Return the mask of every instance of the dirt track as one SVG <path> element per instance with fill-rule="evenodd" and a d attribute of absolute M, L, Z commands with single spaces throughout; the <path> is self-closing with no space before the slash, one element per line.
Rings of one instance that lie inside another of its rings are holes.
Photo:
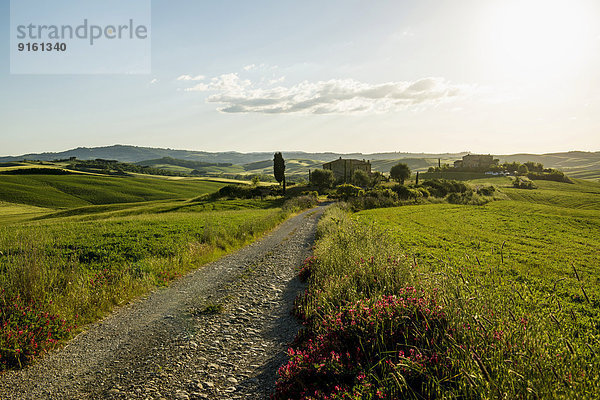
<path fill-rule="evenodd" d="M 292 340 L 299 327 L 289 313 L 296 295 L 302 288 L 293 270 L 310 254 L 318 219 L 324 210 L 323 206 L 303 213 L 287 221 L 263 239 L 192 273 L 167 288 L 158 290 L 145 298 L 121 308 L 74 339 L 63 349 L 48 355 L 40 362 L 22 371 L 13 371 L 0 376 L 0 399 L 83 399 L 87 398 L 132 399 L 261 399 L 268 398 L 274 387 L 276 369 L 285 361 L 286 345 Z M 208 305 L 218 312 L 213 314 L 205 312 Z"/>

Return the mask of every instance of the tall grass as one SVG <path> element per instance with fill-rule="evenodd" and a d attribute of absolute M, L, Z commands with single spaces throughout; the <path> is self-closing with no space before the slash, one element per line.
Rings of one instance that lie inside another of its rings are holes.
<path fill-rule="evenodd" d="M 320 238 L 315 250 L 315 260 L 310 260 L 302 275 L 308 275 L 308 290 L 297 300 L 296 309 L 306 326 L 290 352 L 290 362 L 280 371 L 277 398 L 527 398 L 599 398 L 598 372 L 600 345 L 597 338 L 597 323 L 591 315 L 559 302 L 556 291 L 557 281 L 551 291 L 544 282 L 530 282 L 503 274 L 500 266 L 488 266 L 484 270 L 455 264 L 442 259 L 425 261 L 400 249 L 392 234 L 375 224 L 355 221 L 343 210 L 331 209 L 319 225 Z M 360 307 L 377 317 L 371 319 L 354 316 Z M 347 348 L 347 343 L 360 343 L 360 349 L 354 353 Z M 321 384 L 323 376 L 336 385 Z M 587 298 L 582 291 L 581 301 L 594 301 Z M 332 354 L 343 354 L 338 362 Z M 325 349 L 331 353 L 326 357 L 321 353 Z"/>

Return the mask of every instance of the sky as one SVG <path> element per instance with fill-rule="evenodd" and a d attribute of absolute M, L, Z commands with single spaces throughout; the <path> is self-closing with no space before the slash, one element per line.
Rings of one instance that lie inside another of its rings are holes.
<path fill-rule="evenodd" d="M 10 74 L 10 1 L 0 1 L 0 156 L 118 144 L 210 151 L 408 152 L 541 153 L 576 150 L 600 151 L 600 3 L 596 0 L 331 0 L 280 1 L 235 0 L 152 0 L 150 74 Z"/>

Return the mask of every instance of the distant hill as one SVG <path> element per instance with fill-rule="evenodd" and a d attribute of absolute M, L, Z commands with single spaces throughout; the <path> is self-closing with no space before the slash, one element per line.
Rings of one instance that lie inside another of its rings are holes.
<path fill-rule="evenodd" d="M 126 145 L 114 145 L 112 146 L 87 148 L 83 147 L 59 152 L 33 153 L 15 156 L 6 156 L 0 157 L 0 162 L 22 161 L 23 159 L 32 160 L 48 161 L 73 157 L 84 160 L 97 159 L 112 159 L 124 162 L 136 163 L 149 160 L 155 160 L 167 157 L 175 159 L 212 163 L 228 163 L 241 165 L 273 159 L 273 152 L 258 152 L 250 153 L 228 152 L 211 152 L 130 146 Z M 315 153 L 299 152 L 283 152 L 284 158 L 327 162 L 340 157 L 375 160 L 410 158 L 459 158 L 466 153 L 427 154 L 423 153 L 411 153 L 393 152 L 368 154 L 358 153 L 335 153 L 331 152 Z"/>
<path fill-rule="evenodd" d="M 25 159 L 47 161 L 76 157 L 83 160 L 102 158 L 150 166 L 188 174 L 194 170 L 203 175 L 267 175 L 272 174 L 272 152 L 255 152 L 251 153 L 229 152 L 211 152 L 130 146 L 126 145 L 115 145 L 113 146 L 86 148 L 82 147 L 61 152 L 51 153 L 42 153 L 0 157 L 0 162 L 13 162 Z M 442 163 L 450 163 L 461 158 L 467 152 L 434 154 L 420 153 L 392 152 L 366 154 L 360 153 L 338 153 L 330 152 L 314 153 L 291 151 L 283 153 L 287 167 L 286 172 L 291 175 L 303 176 L 307 174 L 309 169 L 320 168 L 322 163 L 336 159 L 340 157 L 371 160 L 374 170 L 388 172 L 391 167 L 400 160 L 408 164 L 411 169 L 423 171 L 436 164 L 440 158 Z M 573 151 L 560 153 L 496 155 L 501 161 L 513 161 L 524 162 L 529 161 L 540 162 L 545 166 L 562 170 L 572 176 L 590 179 L 600 178 L 600 152 L 591 152 Z"/>
<path fill-rule="evenodd" d="M 538 155 L 536 154 L 520 154 L 497 156 L 502 161 L 512 162 L 514 161 L 521 162 L 532 161 L 542 163 L 544 166 L 561 170 L 573 177 L 585 179 L 596 179 L 600 178 L 600 152 L 593 152 L 571 151 L 572 152 L 552 153 Z"/>

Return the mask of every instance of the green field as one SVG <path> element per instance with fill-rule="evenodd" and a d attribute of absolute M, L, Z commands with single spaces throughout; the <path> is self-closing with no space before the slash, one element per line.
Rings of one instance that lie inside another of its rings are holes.
<path fill-rule="evenodd" d="M 173 179 L 136 176 L 132 177 L 115 177 L 80 174 L 63 176 L 43 175 L 0 175 L 0 201 L 11 203 L 50 208 L 68 208 L 91 205 L 138 202 L 169 199 L 188 198 L 215 191 L 224 186 L 224 183 L 192 179 Z"/>
<path fill-rule="evenodd" d="M 600 246 L 600 184 L 582 181 L 574 185 L 551 182 L 540 182 L 540 189 L 530 190 L 507 188 L 500 189 L 511 199 L 493 202 L 480 206 L 465 206 L 445 204 L 437 204 L 364 211 L 357 214 L 358 219 L 367 223 L 376 223 L 393 232 L 393 236 L 405 251 L 426 261 L 444 260 L 452 264 L 471 266 L 476 263 L 475 257 L 485 266 L 491 265 L 510 276 L 527 281 L 544 282 L 550 286 L 558 279 L 565 278 L 563 296 L 568 302 L 571 296 L 581 295 L 581 291 L 573 281 L 572 264 L 587 278 L 591 292 L 595 292 L 600 300 L 600 264 L 598 260 L 598 250 Z"/>

